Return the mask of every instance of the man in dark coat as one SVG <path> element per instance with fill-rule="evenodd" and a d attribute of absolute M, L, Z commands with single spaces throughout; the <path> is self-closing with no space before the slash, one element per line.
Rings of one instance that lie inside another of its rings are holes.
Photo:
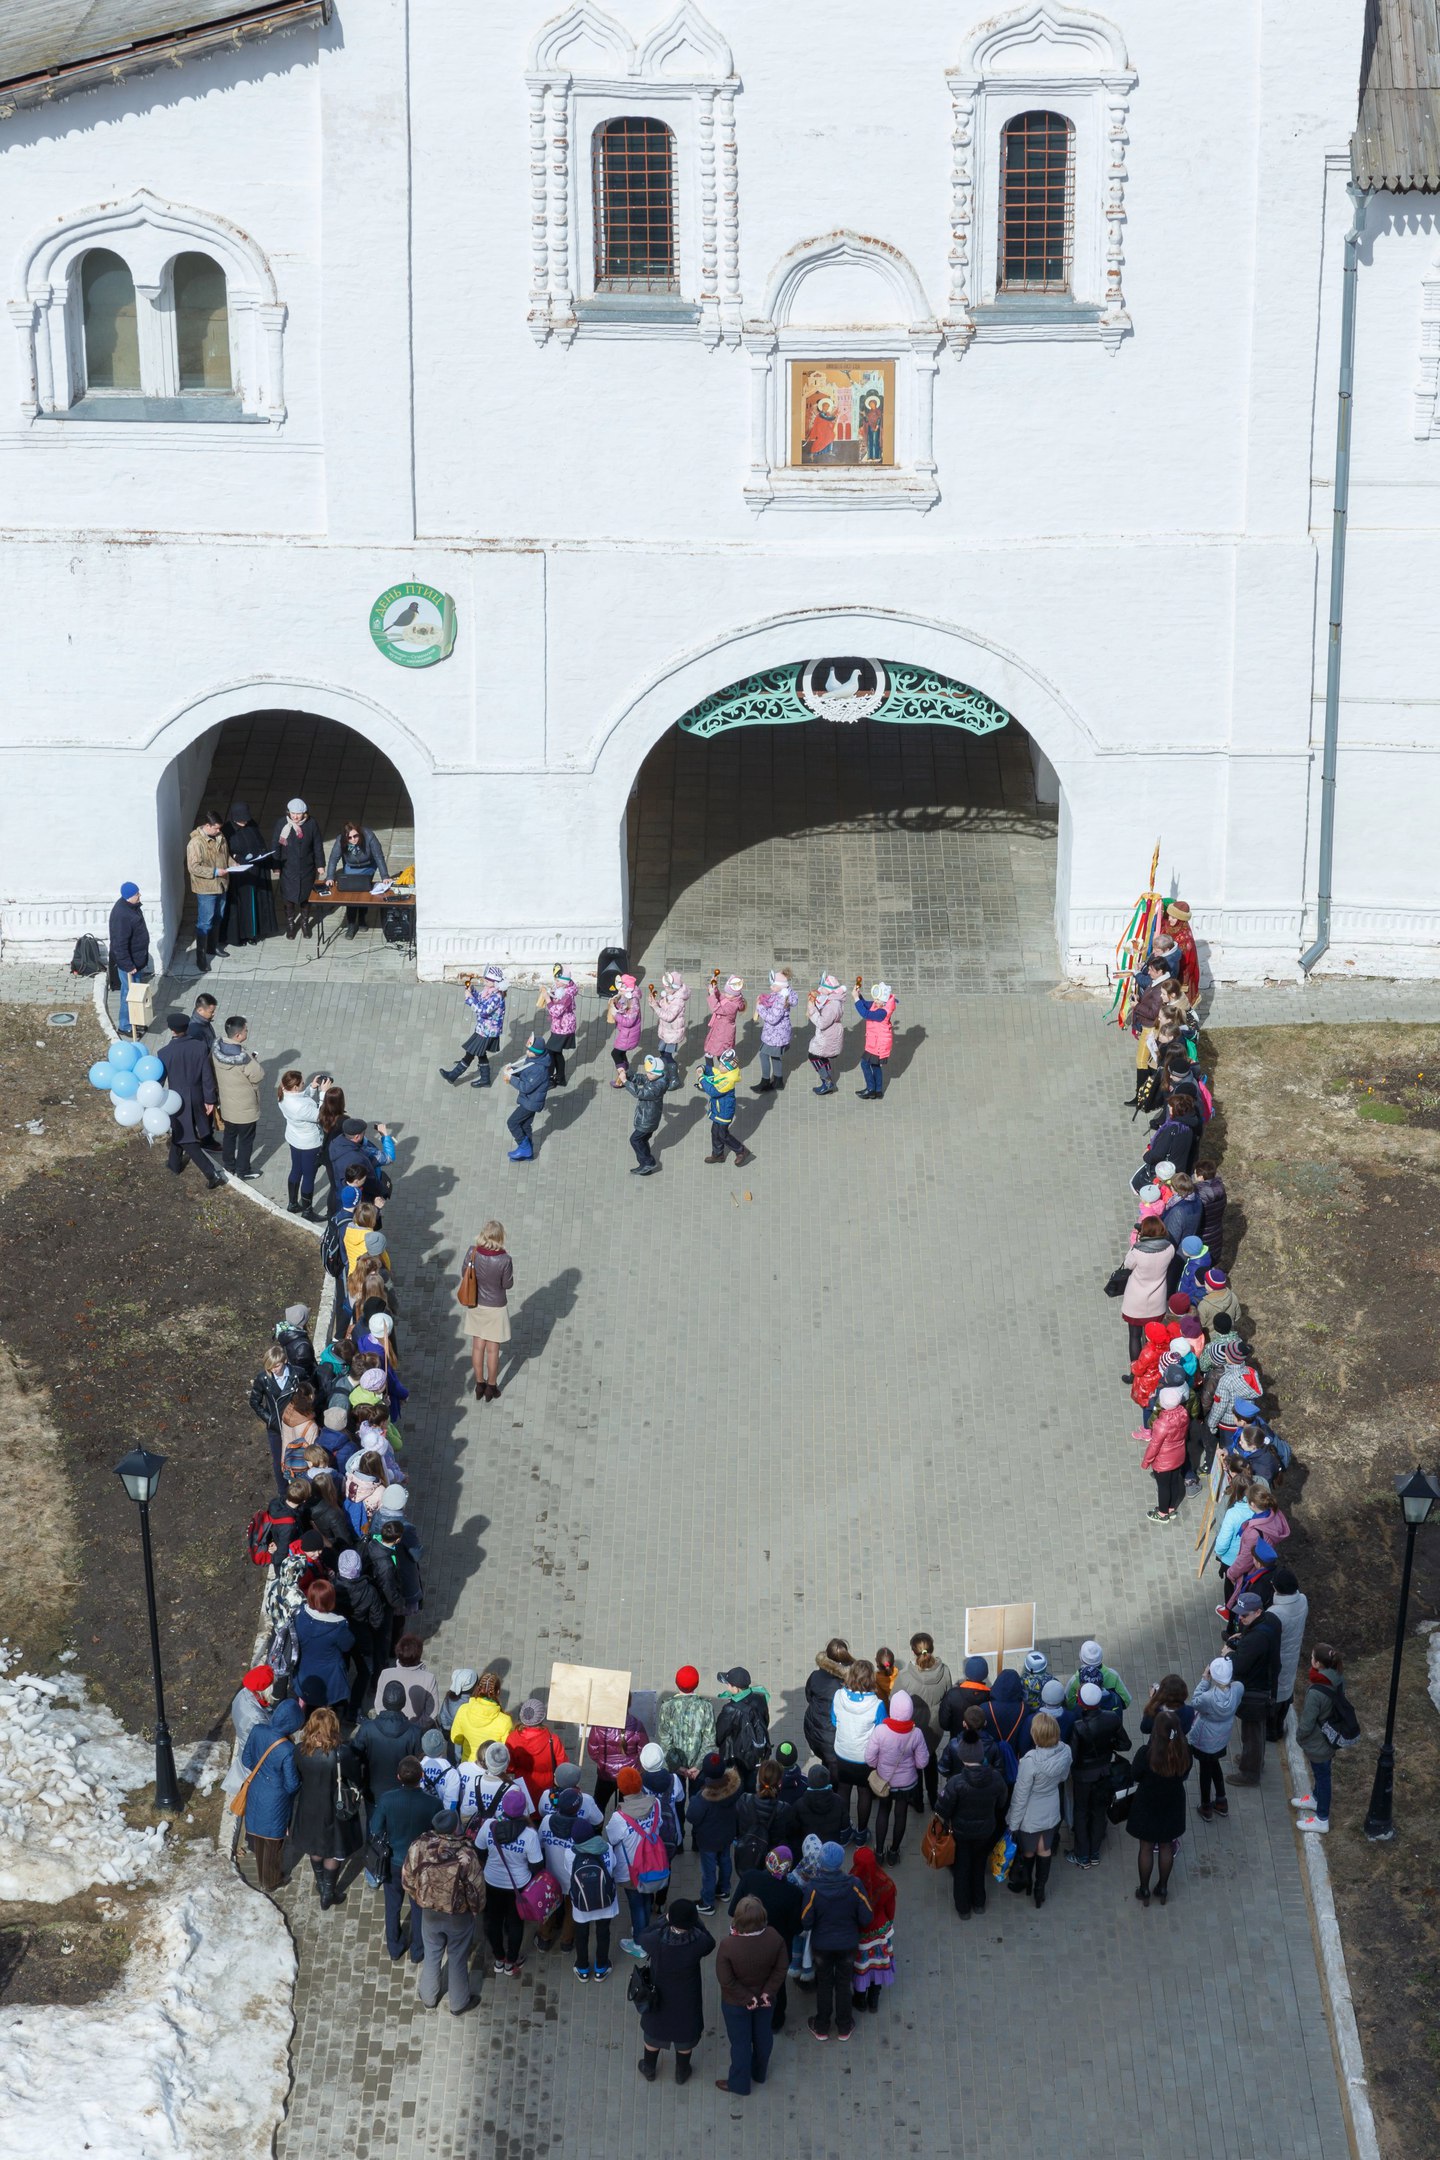
<path fill-rule="evenodd" d="M 372 1804 L 397 1785 L 396 1771 L 401 1760 L 408 1756 L 420 1756 L 421 1728 L 406 1712 L 406 1690 L 399 1681 L 391 1681 L 384 1689 L 381 1709 L 360 1721 L 352 1736 L 351 1744 L 363 1763 L 367 1794 Z"/>
<path fill-rule="evenodd" d="M 132 980 L 149 977 L 150 969 L 150 943 L 148 929 L 143 913 L 138 885 L 128 881 L 123 884 L 109 917 L 108 936 L 109 961 L 119 976 L 118 1032 L 123 1039 L 131 1034 L 128 994 Z"/>
<path fill-rule="evenodd" d="M 1232 1677 L 1243 1684 L 1245 1692 L 1240 1705 L 1241 1748 L 1238 1771 L 1232 1775 L 1232 1782 L 1248 1785 L 1259 1784 L 1264 1763 L 1267 1729 L 1279 1675 L 1281 1655 L 1281 1626 L 1279 1617 L 1265 1608 L 1259 1595 L 1245 1590 L 1235 1600 L 1232 1608 L 1239 1624 L 1226 1639 L 1226 1650 L 1232 1662 Z"/>
<path fill-rule="evenodd" d="M 807 1788 L 796 1801 L 782 1810 L 778 1825 L 779 1835 L 794 1851 L 800 1851 L 807 1835 L 816 1835 L 823 1840 L 844 1841 L 849 1827 L 848 1795 L 834 1789 L 830 1770 L 822 1763 L 814 1763 L 807 1772 Z"/>
<path fill-rule="evenodd" d="M 324 881 L 324 849 L 318 824 L 310 815 L 303 799 L 295 797 L 287 804 L 286 815 L 278 822 L 272 843 L 280 866 L 280 891 L 285 917 L 285 934 L 288 940 L 299 934 L 309 937 L 313 925 L 308 902 L 313 889 Z"/>
<path fill-rule="evenodd" d="M 213 1067 L 205 1040 L 189 1035 L 190 1017 L 177 1011 L 166 1016 L 171 1039 L 158 1052 L 168 1086 L 180 1094 L 181 1106 L 172 1118 L 167 1166 L 174 1175 L 182 1173 L 187 1159 L 194 1161 L 211 1190 L 222 1186 L 226 1180 L 209 1164 L 202 1144 L 211 1137 L 215 1087 Z"/>

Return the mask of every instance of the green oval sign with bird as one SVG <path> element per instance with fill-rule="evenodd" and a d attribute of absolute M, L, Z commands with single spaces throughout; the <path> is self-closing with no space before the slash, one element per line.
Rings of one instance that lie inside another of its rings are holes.
<path fill-rule="evenodd" d="M 450 656 L 456 636 L 456 610 L 451 596 L 422 583 L 406 582 L 390 588 L 375 601 L 369 617 L 370 634 L 378 649 L 395 664 L 407 667 L 428 667 Z"/>

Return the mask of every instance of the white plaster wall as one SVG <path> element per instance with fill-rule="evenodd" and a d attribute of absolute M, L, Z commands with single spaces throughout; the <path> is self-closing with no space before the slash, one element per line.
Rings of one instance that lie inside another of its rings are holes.
<path fill-rule="evenodd" d="M 940 357 L 934 414 L 940 500 L 930 513 L 747 510 L 749 357 L 686 339 L 535 343 L 526 325 L 531 233 L 526 57 L 550 0 L 490 10 L 451 0 L 338 0 L 334 22 L 0 122 L 0 263 L 13 263 L 45 221 L 142 186 L 231 218 L 266 252 L 287 307 L 285 425 L 224 431 L 19 423 L 15 346 L 0 346 L 0 562 L 11 620 L 64 622 L 64 640 L 17 640 L 0 697 L 0 935 L 9 958 L 68 946 L 130 874 L 174 905 L 174 840 L 201 774 L 168 764 L 231 713 L 290 704 L 357 725 L 399 765 L 417 811 L 422 969 L 430 974 L 500 948 L 516 960 L 587 951 L 621 929 L 623 805 L 645 751 L 690 703 L 759 666 L 857 644 L 976 682 L 1027 727 L 1062 789 L 1058 921 L 1072 971 L 1101 971 L 1157 839 L 1222 974 L 1290 973 L 1305 936 L 1324 631 L 1328 475 L 1343 197 L 1332 168 L 1353 120 L 1360 0 L 1226 0 L 1199 15 L 1176 0 L 1116 0 L 1132 64 L 1123 282 L 1135 333 L 1122 343 L 984 344 Z M 1364 272 L 1336 943 L 1379 972 L 1431 961 L 1421 834 L 1440 811 L 1429 703 L 1436 676 L 1430 566 L 1440 554 L 1435 442 L 1414 443 L 1409 427 L 1421 277 L 1440 244 L 1396 218 Z M 944 76 L 982 10 L 916 0 L 877 38 L 872 10 L 841 0 L 818 56 L 812 21 L 764 0 L 711 0 L 737 62 L 742 307 L 758 313 L 775 262 L 798 241 L 848 224 L 904 250 L 934 311 L 945 307 L 951 110 Z M 460 611 L 455 656 L 426 672 L 393 668 L 367 637 L 374 595 L 405 577 L 444 586 Z M 636 38 L 664 11 L 616 0 Z M 39 847 L 29 806 L 41 798 L 57 821 Z M 95 792 L 124 813 L 97 833 Z"/>

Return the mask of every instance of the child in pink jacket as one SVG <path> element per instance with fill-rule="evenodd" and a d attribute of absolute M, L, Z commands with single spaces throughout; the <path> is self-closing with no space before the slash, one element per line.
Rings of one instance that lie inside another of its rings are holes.
<path fill-rule="evenodd" d="M 929 1748 L 923 1735 L 915 1726 L 913 1698 L 901 1689 L 891 1693 L 885 1720 L 877 1724 L 865 1743 L 865 1759 L 871 1770 L 891 1788 L 881 1797 L 876 1823 L 875 1855 L 892 1865 L 899 1857 L 909 1813 L 923 1798 L 921 1775 L 929 1761 Z"/>
<path fill-rule="evenodd" d="M 1141 1466 L 1154 1472 L 1158 1503 L 1147 1512 L 1147 1520 L 1158 1524 L 1175 1521 L 1183 1494 L 1183 1478 L 1189 1422 L 1187 1404 L 1189 1390 L 1185 1387 L 1165 1386 L 1160 1389 Z"/>
<path fill-rule="evenodd" d="M 635 977 L 627 974 L 619 977 L 607 1009 L 607 1020 L 614 1028 L 611 1052 L 615 1070 L 612 1086 L 623 1089 L 629 1079 L 629 1054 L 640 1045 L 643 1018 L 643 1007 Z"/>
<path fill-rule="evenodd" d="M 882 1099 L 885 1085 L 885 1066 L 893 1047 L 893 1018 L 898 1002 L 887 982 L 874 983 L 868 1002 L 861 994 L 861 978 L 856 979 L 855 1009 L 865 1023 L 865 1038 L 861 1061 L 865 1084 L 858 1092 L 862 1099 Z"/>
<path fill-rule="evenodd" d="M 710 1017 L 704 1044 L 704 1054 L 708 1057 L 718 1056 L 722 1051 L 735 1049 L 738 1019 L 747 1010 L 743 992 L 743 980 L 733 974 L 725 983 L 723 993 L 717 989 L 718 975 L 717 969 L 708 987 L 707 998 Z"/>

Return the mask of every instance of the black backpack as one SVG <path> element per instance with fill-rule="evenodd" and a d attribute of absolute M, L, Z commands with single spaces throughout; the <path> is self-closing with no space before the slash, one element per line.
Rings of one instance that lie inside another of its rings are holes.
<path fill-rule="evenodd" d="M 751 1693 L 734 1705 L 735 1723 L 727 1738 L 729 1760 L 744 1770 L 752 1770 L 768 1755 L 770 1747 L 767 1712 L 762 1699 Z"/>
<path fill-rule="evenodd" d="M 610 1868 L 598 1854 L 578 1853 L 573 1861 L 570 1886 L 570 1896 L 573 1915 L 577 1921 L 584 1922 L 594 1913 L 605 1911 L 614 1902 L 615 1884 Z"/>
<path fill-rule="evenodd" d="M 96 936 L 86 933 L 77 938 L 70 965 L 70 972 L 74 975 L 91 979 L 107 970 L 106 956 Z"/>
<path fill-rule="evenodd" d="M 344 1234 L 350 1223 L 341 1221 L 339 1217 L 332 1216 L 327 1223 L 321 1239 L 320 1256 L 322 1267 L 326 1272 L 338 1278 L 344 1276 Z"/>
<path fill-rule="evenodd" d="M 1346 1694 L 1342 1684 L 1334 1689 L 1324 1689 L 1330 1696 L 1330 1711 L 1321 1722 L 1320 1731 L 1333 1748 L 1344 1749 L 1353 1746 L 1361 1736 L 1358 1717 Z"/>
<path fill-rule="evenodd" d="M 761 1799 L 758 1795 L 742 1794 L 738 1807 L 739 1831 L 734 1848 L 735 1865 L 740 1872 L 762 1866 L 772 1845 L 772 1833 L 779 1804 L 771 1798 Z"/>

